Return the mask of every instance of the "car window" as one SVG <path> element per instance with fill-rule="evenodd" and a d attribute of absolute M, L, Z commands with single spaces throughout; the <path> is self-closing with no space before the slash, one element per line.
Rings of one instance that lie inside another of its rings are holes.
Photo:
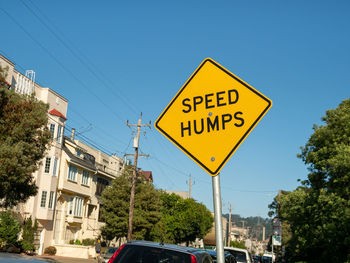
<path fill-rule="evenodd" d="M 217 261 L 211 260 L 211 257 L 210 256 L 206 256 L 205 258 L 204 256 L 203 263 L 212 263 Z"/>
<path fill-rule="evenodd" d="M 272 257 L 263 256 L 262 258 L 262 262 L 265 263 L 271 263 L 272 261 Z"/>
<path fill-rule="evenodd" d="M 226 250 L 229 252 L 235 257 L 236 261 L 241 262 L 247 262 L 246 257 L 246 253 L 238 251 L 230 250 Z"/>
<path fill-rule="evenodd" d="M 225 263 L 235 263 L 236 262 L 234 257 L 232 255 L 228 255 L 230 256 L 225 257 Z"/>
<path fill-rule="evenodd" d="M 127 247 L 126 245 L 112 263 L 191 263 L 191 259 L 189 254 L 165 249 L 161 248 L 157 248 L 142 246 L 138 246 L 128 245 Z"/>
<path fill-rule="evenodd" d="M 112 254 L 118 249 L 116 248 L 110 248 L 105 252 L 108 254 Z"/>

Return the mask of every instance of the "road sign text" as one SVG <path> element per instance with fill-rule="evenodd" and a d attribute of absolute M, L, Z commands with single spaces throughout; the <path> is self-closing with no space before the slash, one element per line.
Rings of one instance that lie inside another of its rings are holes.
<path fill-rule="evenodd" d="M 244 119 L 242 118 L 243 112 L 238 111 L 233 114 L 229 113 L 223 114 L 219 117 L 218 115 L 214 117 L 201 118 L 200 120 L 194 120 L 185 122 L 181 122 L 181 137 L 184 137 L 186 135 L 190 136 L 194 134 L 201 134 L 204 132 L 208 133 L 215 130 L 217 131 L 224 130 L 227 126 L 225 125 L 229 123 L 233 120 L 235 122 L 231 123 L 231 124 L 237 127 L 242 127 L 244 124 Z"/>

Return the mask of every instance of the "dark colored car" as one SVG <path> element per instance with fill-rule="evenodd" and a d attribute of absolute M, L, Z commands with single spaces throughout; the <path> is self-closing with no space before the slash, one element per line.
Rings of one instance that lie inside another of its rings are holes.
<path fill-rule="evenodd" d="M 108 263 L 213 263 L 211 256 L 205 250 L 180 246 L 161 243 L 157 243 L 145 241 L 131 241 L 121 246 L 114 254 Z"/>
<path fill-rule="evenodd" d="M 225 251 L 224 250 L 225 263 L 237 263 L 237 262 L 234 256 L 232 256 L 229 252 Z M 216 250 L 206 250 L 206 252 L 208 252 L 212 258 L 214 263 L 218 262 L 217 261 L 217 259 Z"/>
<path fill-rule="evenodd" d="M 261 261 L 263 263 L 272 263 L 272 256 L 264 256 L 266 255 L 262 256 Z"/>
<path fill-rule="evenodd" d="M 0 262 L 7 263 L 40 263 L 51 262 L 51 263 L 56 262 L 58 262 L 52 259 L 37 258 L 37 257 L 23 255 L 11 253 L 6 253 L 0 252 Z"/>
<path fill-rule="evenodd" d="M 253 261 L 255 263 L 261 263 L 261 256 L 257 255 L 252 255 Z"/>

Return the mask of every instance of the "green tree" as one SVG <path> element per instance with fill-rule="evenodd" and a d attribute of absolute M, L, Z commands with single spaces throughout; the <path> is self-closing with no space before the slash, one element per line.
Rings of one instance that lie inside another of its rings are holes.
<path fill-rule="evenodd" d="M 302 182 L 302 185 L 292 192 L 285 192 L 276 197 L 270 207 L 279 218 L 285 223 L 283 236 L 287 235 L 287 239 L 282 241 L 286 247 L 286 257 L 293 262 L 300 260 L 311 262 L 350 262 L 350 136 L 350 100 L 346 99 L 337 108 L 326 112 L 326 116 L 322 118 L 326 125 L 314 126 L 314 132 L 298 156 L 302 159 L 309 169 L 308 179 Z"/>
<path fill-rule="evenodd" d="M 230 247 L 234 247 L 239 248 L 246 249 L 246 247 L 244 241 L 235 241 L 231 240 L 230 243 Z"/>
<path fill-rule="evenodd" d="M 17 218 L 11 215 L 11 211 L 8 211 L 4 212 L 0 212 L 0 247 L 5 244 L 5 248 L 16 244 L 18 238 L 18 234 L 19 234 L 21 229 L 20 224 L 17 219 Z"/>
<path fill-rule="evenodd" d="M 23 250 L 26 251 L 33 251 L 35 250 L 34 241 L 34 235 L 38 227 L 38 225 L 37 220 L 34 221 L 34 225 L 30 216 L 29 218 L 24 220 L 22 228 L 22 238 L 21 242 Z"/>
<path fill-rule="evenodd" d="M 103 208 L 102 209 L 102 214 L 106 224 L 101 230 L 102 235 L 109 240 L 115 238 L 127 237 L 129 210 L 130 194 L 131 184 L 130 180 L 132 173 L 132 167 L 128 167 L 124 170 L 123 175 L 113 180 L 112 185 L 104 190 L 102 197 Z M 160 220 L 161 214 L 159 210 L 161 205 L 160 194 L 151 183 L 144 181 L 140 176 L 136 182 L 135 195 L 135 200 L 133 222 L 133 239 L 138 239 L 153 240 L 152 228 Z"/>
<path fill-rule="evenodd" d="M 174 194 L 168 194 L 163 191 L 161 198 L 163 202 L 162 207 L 162 219 L 156 229 L 160 232 L 156 235 L 162 241 L 174 243 L 180 243 L 185 242 L 187 243 L 195 241 L 196 238 L 203 238 L 211 229 L 214 220 L 209 210 L 202 204 L 197 202 L 193 199 L 183 199 L 179 196 Z"/>
<path fill-rule="evenodd" d="M 45 151 L 50 141 L 50 133 L 47 128 L 48 119 L 47 115 L 48 105 L 36 100 L 34 96 L 26 96 L 20 95 L 11 90 L 8 90 L 5 86 L 5 80 L 6 71 L 2 69 L 0 71 L 0 201 L 0 207 L 9 207 L 17 205 L 20 202 L 25 202 L 29 197 L 37 194 L 37 187 L 34 179 L 32 175 L 38 168 L 39 162 L 44 156 Z"/>

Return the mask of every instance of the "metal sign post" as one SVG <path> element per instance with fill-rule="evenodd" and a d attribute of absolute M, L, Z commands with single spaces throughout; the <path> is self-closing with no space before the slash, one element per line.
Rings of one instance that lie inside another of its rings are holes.
<path fill-rule="evenodd" d="M 221 197 L 220 184 L 220 180 L 219 176 L 220 174 L 217 175 L 212 177 L 213 197 L 214 209 L 215 227 L 216 245 L 217 263 L 224 263 L 224 257 L 223 236 L 222 215 Z"/>

